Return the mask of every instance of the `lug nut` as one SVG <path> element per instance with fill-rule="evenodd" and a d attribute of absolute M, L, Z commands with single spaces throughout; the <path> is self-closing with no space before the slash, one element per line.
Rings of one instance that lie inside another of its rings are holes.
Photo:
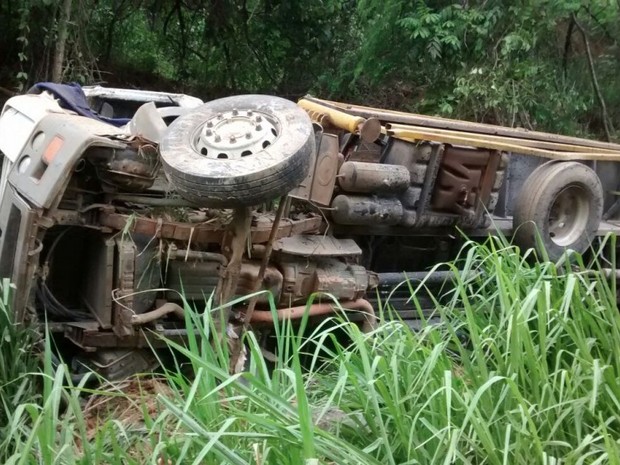
<path fill-rule="evenodd" d="M 229 137 L 231 138 L 229 139 L 230 143 L 234 143 L 236 142 L 236 138 L 234 135 Z"/>
<path fill-rule="evenodd" d="M 221 141 L 221 137 L 217 134 L 215 136 L 215 142 L 219 142 Z"/>
<path fill-rule="evenodd" d="M 212 121 L 208 121 L 206 125 L 208 127 L 206 128 L 211 128 L 213 127 L 213 123 Z"/>
<path fill-rule="evenodd" d="M 251 138 L 251 132 L 247 132 L 245 135 L 246 138 L 249 139 Z"/>
<path fill-rule="evenodd" d="M 207 137 L 208 135 L 209 137 L 213 135 L 213 131 L 211 129 L 207 129 L 205 133 Z"/>
<path fill-rule="evenodd" d="M 259 124 L 258 125 L 257 124 L 255 128 L 257 131 L 261 131 L 262 130 L 262 126 Z"/>
<path fill-rule="evenodd" d="M 238 110 L 237 109 L 233 109 L 232 111 L 232 115 L 235 116 L 239 115 L 238 114 Z"/>
<path fill-rule="evenodd" d="M 248 110 L 247 112 L 247 116 L 251 116 L 253 115 L 253 111 L 252 110 Z"/>
<path fill-rule="evenodd" d="M 262 117 L 259 115 L 257 115 L 255 119 L 256 122 L 260 122 L 262 121 Z"/>
<path fill-rule="evenodd" d="M 223 116 L 222 113 L 218 113 L 217 116 L 218 119 L 222 119 Z"/>

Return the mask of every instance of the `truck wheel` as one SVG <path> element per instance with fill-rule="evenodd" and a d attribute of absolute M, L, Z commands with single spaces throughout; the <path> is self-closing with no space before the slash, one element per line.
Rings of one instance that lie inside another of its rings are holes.
<path fill-rule="evenodd" d="M 603 191 L 601 183 L 596 173 L 586 165 L 576 162 L 551 162 L 540 166 L 527 178 L 518 197 L 513 219 L 514 242 L 523 249 L 534 248 L 539 250 L 538 234 L 550 260 L 558 261 L 566 249 L 572 249 L 580 254 L 586 251 L 595 235 L 602 217 L 603 203 Z"/>
<path fill-rule="evenodd" d="M 312 124 L 307 114 L 293 102 L 281 98 L 262 95 L 243 95 L 224 98 L 209 102 L 181 116 L 169 126 L 160 145 L 163 168 L 170 182 L 180 195 L 187 199 L 208 207 L 231 207 L 255 205 L 285 194 L 294 188 L 306 177 L 315 144 Z"/>

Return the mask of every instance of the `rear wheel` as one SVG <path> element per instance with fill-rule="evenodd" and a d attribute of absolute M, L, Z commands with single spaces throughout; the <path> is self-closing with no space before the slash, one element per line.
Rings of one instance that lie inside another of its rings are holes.
<path fill-rule="evenodd" d="M 212 101 L 178 118 L 168 129 L 162 140 L 160 149 L 164 170 L 171 183 L 182 197 L 206 206 L 219 207 L 234 207 L 255 205 L 282 195 L 296 187 L 307 175 L 315 144 L 312 124 L 307 114 L 293 102 L 281 98 L 262 95 L 242 95 Z"/>
<path fill-rule="evenodd" d="M 550 259 L 556 261 L 561 257 L 567 248 L 582 253 L 586 251 L 595 235 L 601 221 L 603 208 L 603 191 L 601 183 L 596 173 L 586 165 L 576 162 L 551 162 L 540 166 L 529 176 L 522 187 L 515 210 L 513 220 L 515 243 L 524 249 L 533 248 L 540 250 L 540 245 L 544 247 Z"/>

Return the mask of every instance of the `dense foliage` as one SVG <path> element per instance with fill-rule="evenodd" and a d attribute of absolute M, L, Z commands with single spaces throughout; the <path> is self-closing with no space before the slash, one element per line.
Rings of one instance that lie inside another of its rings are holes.
<path fill-rule="evenodd" d="M 603 137 L 615 137 L 614 128 L 620 126 L 620 94 L 619 3 L 614 0 L 329 0 L 311 2 L 275 0 L 219 0 L 208 2 L 185 0 L 0 0 L 0 84 L 6 93 L 45 79 L 72 80 L 185 91 L 207 98 L 241 92 L 265 92 L 295 98 L 309 91 L 331 97 L 512 126 L 533 127 L 569 133 L 587 133 Z"/>
<path fill-rule="evenodd" d="M 176 350 L 176 361 L 158 381 L 148 378 L 91 392 L 82 385 L 72 388 L 62 365 L 53 369 L 47 348 L 44 373 L 21 376 L 41 379 L 42 397 L 30 396 L 33 386 L 11 391 L 0 412 L 10 420 L 0 433 L 0 461 L 9 464 L 241 464 L 472 464 L 620 464 L 620 314 L 617 308 L 615 282 L 576 258 L 571 267 L 525 259 L 516 248 L 494 238 L 483 244 L 467 246 L 455 266 L 455 286 L 436 307 L 442 321 L 422 325 L 415 333 L 399 322 L 385 323 L 371 333 L 362 333 L 357 325 L 338 319 L 325 322 L 307 338 L 299 337 L 303 330 L 284 323 L 276 328 L 275 362 L 266 364 L 255 336 L 248 332 L 251 361 L 248 372 L 230 376 L 227 346 L 209 343 L 208 336 L 213 330 L 208 313 L 188 318 L 188 325 L 204 337 L 191 339 L 186 347 L 170 343 Z M 24 359 L 7 359 L 4 364 L 24 364 Z M 412 287 L 411 307 L 419 305 Z"/>

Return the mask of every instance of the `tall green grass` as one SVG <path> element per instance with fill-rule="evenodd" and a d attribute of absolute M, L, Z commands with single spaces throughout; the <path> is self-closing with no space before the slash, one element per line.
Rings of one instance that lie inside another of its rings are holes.
<path fill-rule="evenodd" d="M 9 421 L 14 415 L 15 410 L 24 403 L 38 400 L 35 374 L 38 370 L 37 352 L 33 348 L 33 344 L 38 340 L 38 335 L 32 331 L 17 325 L 9 308 L 10 296 L 12 288 L 7 279 L 0 283 L 0 463 L 4 463 L 6 459 L 6 451 L 15 447 L 13 431 L 8 425 Z"/>
<path fill-rule="evenodd" d="M 7 412 L 11 440 L 2 442 L 6 463 L 41 464 L 105 463 L 244 464 L 449 464 L 620 464 L 620 319 L 616 299 L 615 281 L 607 278 L 597 263 L 586 264 L 577 256 L 562 266 L 531 260 L 500 239 L 493 238 L 482 244 L 468 244 L 454 263 L 455 282 L 436 303 L 440 324 L 424 324 L 414 333 L 399 321 L 386 321 L 369 335 L 341 315 L 313 328 L 284 322 L 275 327 L 276 362 L 266 363 L 255 335 L 248 332 L 246 339 L 250 361 L 246 372 L 230 375 L 228 346 L 210 342 L 219 331 L 209 305 L 204 313 L 188 312 L 187 326 L 198 333 L 183 346 L 169 342 L 177 362 L 167 366 L 164 381 L 169 389 L 158 395 L 156 412 L 137 401 L 135 407 L 142 417 L 139 425 L 116 418 L 103 419 L 94 436 L 83 413 L 84 387 L 72 387 L 62 367 L 53 371 L 48 355 L 42 378 L 42 396 L 31 401 L 18 396 L 15 410 Z M 411 286 L 411 306 L 418 306 L 415 287 Z M 382 304 L 382 313 L 390 312 L 389 301 Z M 122 396 L 117 390 L 107 395 Z"/>

